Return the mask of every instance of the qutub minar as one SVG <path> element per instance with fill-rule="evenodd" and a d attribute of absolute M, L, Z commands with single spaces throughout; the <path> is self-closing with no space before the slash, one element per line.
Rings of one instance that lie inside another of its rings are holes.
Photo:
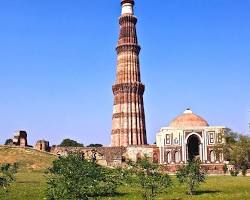
<path fill-rule="evenodd" d="M 149 145 L 147 143 L 143 97 L 145 87 L 141 82 L 139 57 L 140 49 L 137 38 L 136 29 L 137 18 L 134 15 L 134 0 L 121 0 L 122 13 L 119 19 L 120 29 L 119 39 L 117 47 L 117 59 L 116 80 L 113 86 L 114 102 L 113 110 L 111 146 L 107 147 L 93 148 L 82 147 L 82 148 L 61 147 L 55 146 L 49 147 L 49 141 L 39 140 L 35 146 L 36 150 L 47 151 L 59 155 L 66 155 L 70 152 L 77 152 L 82 154 L 85 158 L 90 159 L 96 158 L 97 164 L 116 167 L 124 166 L 127 160 L 137 161 L 146 155 L 154 162 L 162 165 L 166 171 L 174 172 L 181 165 L 185 164 L 189 160 L 195 158 L 199 159 L 207 170 L 212 173 L 221 173 L 225 162 L 223 152 L 218 146 L 225 142 L 223 137 L 225 130 L 225 126 L 210 126 L 206 120 L 188 109 L 182 114 L 173 119 L 167 126 L 161 128 L 156 135 L 156 144 Z M 14 136 L 13 141 L 13 145 L 18 146 L 27 146 L 27 135 L 25 131 L 17 131 Z"/>
<path fill-rule="evenodd" d="M 122 0 L 121 4 L 122 8 L 122 13 L 119 19 L 120 28 L 119 41 L 116 49 L 117 53 L 117 62 L 116 81 L 113 87 L 114 100 L 112 124 L 112 146 L 123 146 L 125 147 L 131 145 L 143 145 L 147 144 L 145 120 L 143 97 L 145 87 L 141 82 L 140 69 L 139 54 L 141 49 L 138 43 L 136 28 L 137 19 L 134 15 L 134 0 Z"/>

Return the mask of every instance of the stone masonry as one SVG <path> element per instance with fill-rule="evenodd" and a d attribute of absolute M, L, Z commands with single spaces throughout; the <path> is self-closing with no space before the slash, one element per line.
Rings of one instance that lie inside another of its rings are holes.
<path fill-rule="evenodd" d="M 42 151 L 50 151 L 49 141 L 41 140 L 39 140 L 36 142 L 35 149 Z"/>
<path fill-rule="evenodd" d="M 118 45 L 116 49 L 117 53 L 117 60 L 116 81 L 112 88 L 113 89 L 114 99 L 112 123 L 112 146 L 114 147 L 134 145 L 147 145 L 144 108 L 143 97 L 145 86 L 141 83 L 139 57 L 140 49 L 137 38 L 136 27 L 137 19 L 134 15 L 134 0 L 122 0 L 121 4 L 122 8 L 122 13 L 120 19 L 119 17 L 120 31 Z"/>
<path fill-rule="evenodd" d="M 24 147 L 28 146 L 27 139 L 27 135 L 26 131 L 18 130 L 20 131 L 16 131 L 14 134 L 13 141 L 13 145 L 16 146 Z"/>

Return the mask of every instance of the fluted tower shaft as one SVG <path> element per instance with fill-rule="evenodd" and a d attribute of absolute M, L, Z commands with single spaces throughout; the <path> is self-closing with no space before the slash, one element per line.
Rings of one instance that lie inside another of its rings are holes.
<path fill-rule="evenodd" d="M 143 96 L 145 88 L 141 82 L 139 57 L 140 49 L 137 38 L 136 27 L 137 19 L 134 15 L 134 0 L 122 0 L 121 4 L 122 6 L 122 13 L 119 19 L 120 28 L 119 41 L 116 49 L 117 53 L 117 60 L 116 81 L 112 88 L 114 96 L 113 116 L 112 123 L 112 146 L 143 145 L 147 144 L 145 120 Z"/>

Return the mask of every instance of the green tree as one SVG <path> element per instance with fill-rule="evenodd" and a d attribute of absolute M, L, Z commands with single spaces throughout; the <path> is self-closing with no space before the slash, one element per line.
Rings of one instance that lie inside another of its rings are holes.
<path fill-rule="evenodd" d="M 130 178 L 128 179 L 130 184 L 134 185 L 141 188 L 142 190 L 142 196 L 144 200 L 154 200 L 161 193 L 166 192 L 167 188 L 172 184 L 172 182 L 170 178 L 167 174 L 162 172 L 158 164 L 152 163 L 147 156 L 145 156 L 136 163 L 131 162 L 131 160 L 128 164 L 129 166 L 129 170 Z"/>
<path fill-rule="evenodd" d="M 201 168 L 200 162 L 201 161 L 193 159 L 195 160 L 188 161 L 188 164 L 181 167 L 180 168 L 177 172 L 176 177 L 177 175 L 177 178 L 181 184 L 185 184 L 187 188 L 188 192 L 189 195 L 193 195 L 195 192 L 198 186 L 203 182 L 205 182 L 206 178 L 206 173 Z"/>
<path fill-rule="evenodd" d="M 70 154 L 66 157 L 61 157 L 53 162 L 53 166 L 48 169 L 47 176 L 47 198 L 51 200 L 87 200 L 93 198 L 95 199 L 102 196 L 105 196 L 114 194 L 118 185 L 120 179 L 118 178 L 116 173 L 112 169 L 108 169 L 100 166 L 93 162 L 90 162 L 84 159 L 81 155 L 75 154 Z"/>
<path fill-rule="evenodd" d="M 7 163 L 3 163 L 5 164 L 0 165 L 0 185 L 1 191 L 3 191 L 7 192 L 8 190 L 7 191 L 8 187 L 12 184 L 11 183 L 15 182 L 15 174 L 17 173 L 18 165 L 17 163 L 11 164 Z"/>
<path fill-rule="evenodd" d="M 225 143 L 217 145 L 218 149 L 222 149 L 224 157 L 224 159 L 228 161 L 232 161 L 233 160 L 232 156 L 233 150 L 238 141 L 240 136 L 239 135 L 237 132 L 233 132 L 231 129 L 227 128 L 225 131 L 224 136 Z"/>
<path fill-rule="evenodd" d="M 84 145 L 80 143 L 79 143 L 76 141 L 69 139 L 64 139 L 59 146 L 62 147 L 83 147 Z"/>
<path fill-rule="evenodd" d="M 6 140 L 4 145 L 7 145 L 12 144 L 13 140 L 12 142 L 12 139 L 8 139 Z"/>
<path fill-rule="evenodd" d="M 248 136 L 240 135 L 239 138 L 238 142 L 233 146 L 232 151 L 232 156 L 231 161 L 232 159 L 235 163 L 235 165 L 236 169 L 241 170 L 242 170 L 245 172 L 248 167 L 250 152 L 250 139 Z"/>
<path fill-rule="evenodd" d="M 91 144 L 86 147 L 103 147 L 103 145 L 101 144 Z"/>
<path fill-rule="evenodd" d="M 225 133 L 225 143 L 220 146 L 218 146 L 218 149 L 223 149 L 224 156 L 225 160 L 229 161 L 231 164 L 235 165 L 235 170 L 230 173 L 237 176 L 239 171 L 241 170 L 243 175 L 244 174 L 245 174 L 249 164 L 250 160 L 250 139 L 248 136 L 240 134 L 236 132 L 234 132 L 230 129 L 227 129 Z"/>

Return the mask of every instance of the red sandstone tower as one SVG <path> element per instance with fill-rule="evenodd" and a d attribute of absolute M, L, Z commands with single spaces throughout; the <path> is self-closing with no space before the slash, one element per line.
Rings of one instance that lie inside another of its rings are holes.
<path fill-rule="evenodd" d="M 125 147 L 131 145 L 143 145 L 147 144 L 144 109 L 143 96 L 145 88 L 141 82 L 139 58 L 140 49 L 137 38 L 136 29 L 137 18 L 134 15 L 134 0 L 121 0 L 122 14 L 119 20 L 120 28 L 119 41 L 116 49 L 117 53 L 117 62 L 116 81 L 112 88 L 114 96 L 113 116 L 112 123 L 112 146 L 123 146 Z"/>

